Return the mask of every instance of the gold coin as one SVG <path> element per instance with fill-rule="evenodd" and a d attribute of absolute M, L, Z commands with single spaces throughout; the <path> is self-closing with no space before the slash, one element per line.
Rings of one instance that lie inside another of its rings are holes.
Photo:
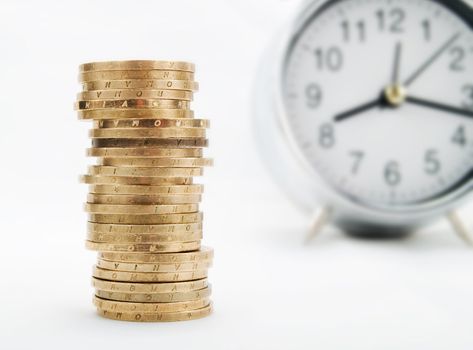
<path fill-rule="evenodd" d="M 128 204 L 145 205 L 152 205 L 189 204 L 193 204 L 201 202 L 201 195 L 197 194 L 169 195 L 136 195 L 106 194 L 88 194 L 88 203 L 95 204 L 111 204 L 124 205 Z"/>
<path fill-rule="evenodd" d="M 135 185 L 89 185 L 89 193 L 112 194 L 202 194 L 204 190 L 204 185 L 193 185 L 157 186 Z"/>
<path fill-rule="evenodd" d="M 208 147 L 208 140 L 203 138 L 190 138 L 184 139 L 180 138 L 172 139 L 160 139 L 156 138 L 138 139 L 108 138 L 110 139 L 92 139 L 92 146 L 101 148 L 102 147 L 116 147 L 120 148 L 151 147 L 176 148 L 185 148 Z"/>
<path fill-rule="evenodd" d="M 175 253 L 157 254 L 135 253 L 100 252 L 98 255 L 101 259 L 113 261 L 147 263 L 166 263 L 187 262 L 191 262 L 209 260 L 213 259 L 213 248 L 203 246 L 200 250 L 196 251 L 173 254 Z"/>
<path fill-rule="evenodd" d="M 197 290 L 205 288 L 208 286 L 208 282 L 207 278 L 192 281 L 161 283 L 149 283 L 117 282 L 98 279 L 93 277 L 92 280 L 92 286 L 103 291 L 133 293 L 141 293 L 145 294 L 154 293 L 168 293 L 185 292 Z"/>
<path fill-rule="evenodd" d="M 129 185 L 153 185 L 151 186 L 160 185 L 188 185 L 193 183 L 193 177 L 146 177 L 124 176 L 99 176 L 83 175 L 80 179 L 81 182 L 88 184 L 107 184 L 122 185 L 120 184 Z"/>
<path fill-rule="evenodd" d="M 203 156 L 203 150 L 200 148 L 180 148 L 176 149 L 168 148 L 142 148 L 91 148 L 87 149 L 87 156 L 108 158 L 111 157 L 153 157 L 166 158 L 170 157 L 174 158 L 181 157 L 192 157 L 194 158 Z"/>
<path fill-rule="evenodd" d="M 89 137 L 94 138 L 127 138 L 131 139 L 156 138 L 204 138 L 206 135 L 206 128 L 155 128 L 154 129 L 148 128 L 109 128 L 107 129 L 93 129 L 89 131 Z"/>
<path fill-rule="evenodd" d="M 88 222 L 88 232 L 99 233 L 117 233 L 140 234 L 163 233 L 171 233 L 194 232 L 200 232 L 202 229 L 202 223 L 174 224 L 146 225 L 134 225 L 112 224 L 101 224 Z"/>
<path fill-rule="evenodd" d="M 97 311 L 99 315 L 105 318 L 116 320 L 126 321 L 141 322 L 162 322 L 183 321 L 199 319 L 210 315 L 212 311 L 212 303 L 210 305 L 200 309 L 195 310 L 178 312 L 174 313 L 141 313 L 137 312 L 133 313 L 115 312 L 116 311 L 111 312 L 106 310 L 98 309 Z"/>
<path fill-rule="evenodd" d="M 98 243 L 94 242 L 86 241 L 86 248 L 96 251 L 109 252 L 129 252 L 152 253 L 171 253 L 186 252 L 196 250 L 200 248 L 200 241 L 156 244 L 124 244 Z M 100 276 L 95 276 L 100 278 Z"/>
<path fill-rule="evenodd" d="M 105 110 L 101 109 L 87 110 L 77 110 L 78 118 L 84 120 L 102 120 L 125 119 L 130 118 L 134 119 L 139 118 L 167 118 L 171 119 L 178 118 L 178 119 L 185 118 L 194 118 L 194 111 L 187 109 L 178 109 L 172 108 L 174 109 L 111 109 Z"/>
<path fill-rule="evenodd" d="M 131 234 L 125 233 L 121 234 L 115 233 L 97 233 L 89 232 L 87 235 L 87 240 L 96 243 L 125 244 L 151 244 L 172 243 L 196 241 L 202 239 L 202 231 L 195 232 L 171 233 L 145 234 Z"/>
<path fill-rule="evenodd" d="M 101 204 L 85 203 L 85 211 L 91 213 L 116 214 L 162 214 L 185 213 L 190 213 L 198 211 L 198 204 L 168 205 L 135 205 L 133 204 L 129 205 Z"/>
<path fill-rule="evenodd" d="M 203 175 L 203 168 L 158 168 L 136 167 L 124 167 L 102 166 L 89 166 L 89 174 L 92 175 L 111 176 L 115 176 L 160 177 L 186 177 L 199 176 Z"/>
<path fill-rule="evenodd" d="M 160 312 L 176 312 L 193 310 L 202 308 L 207 306 L 210 302 L 209 298 L 205 298 L 189 301 L 169 303 L 138 303 L 118 301 L 104 299 L 94 296 L 93 302 L 96 307 L 102 310 L 106 310 L 112 312 L 143 312 L 147 313 Z"/>
<path fill-rule="evenodd" d="M 78 101 L 74 104 L 74 108 L 77 110 L 108 109 L 147 109 L 145 108 L 154 109 L 190 109 L 190 101 L 163 99 L 122 99 L 120 100 L 88 100 L 86 101 L 82 100 Z"/>
<path fill-rule="evenodd" d="M 124 61 L 113 61 L 93 62 L 82 64 L 78 67 L 80 72 L 94 71 L 111 70 L 148 70 L 152 69 L 163 70 L 175 70 L 180 71 L 195 72 L 195 66 L 193 63 L 178 61 L 166 61 L 144 60 L 126 60 Z"/>
<path fill-rule="evenodd" d="M 174 118 L 175 119 L 119 119 L 107 120 L 103 119 L 94 121 L 94 128 L 101 128 L 109 129 L 119 128 L 180 128 L 208 128 L 210 124 L 209 120 L 205 119 L 200 119 L 182 118 L 178 119 Z"/>
<path fill-rule="evenodd" d="M 163 304 L 180 302 L 195 301 L 209 298 L 211 293 L 211 288 L 209 286 L 202 289 L 183 292 L 159 293 L 139 293 L 113 292 L 96 289 L 95 296 L 111 302 L 140 303 L 146 303 L 150 306 L 157 303 L 161 303 Z"/>
<path fill-rule="evenodd" d="M 167 70 L 110 70 L 106 71 L 96 71 L 80 72 L 78 78 L 80 82 L 86 82 L 100 80 L 115 80 L 138 79 L 144 79 L 177 80 L 194 80 L 194 73 L 190 72 L 177 71 Z"/>
<path fill-rule="evenodd" d="M 126 214 L 89 214 L 91 222 L 98 223 L 121 224 L 167 224 L 190 223 L 198 223 L 202 222 L 203 217 L 202 213 L 175 214 L 168 214 L 162 215 L 156 214 L 144 214 L 140 215 Z"/>
<path fill-rule="evenodd" d="M 155 80 L 133 79 L 127 80 L 112 80 L 106 81 L 102 80 L 86 82 L 82 84 L 83 91 L 105 90 L 110 89 L 164 89 L 175 90 L 194 91 L 198 91 L 199 85 L 197 82 L 189 80 Z"/>
<path fill-rule="evenodd" d="M 193 101 L 193 93 L 188 91 L 176 90 L 156 90 L 134 89 L 120 89 L 115 90 L 109 89 L 111 90 L 100 90 L 80 92 L 76 95 L 78 100 L 114 100 L 137 99 L 161 99 L 178 100 Z"/>
<path fill-rule="evenodd" d="M 135 272 L 115 271 L 103 269 L 94 265 L 93 276 L 97 278 L 114 281 L 131 282 L 172 282 L 187 281 L 205 278 L 207 277 L 207 270 L 200 270 L 184 272 L 152 272 Z M 208 295 L 196 295 L 195 299 L 206 296 Z M 106 297 L 108 299 L 112 299 L 121 300 L 117 297 L 112 298 Z M 190 292 L 196 294 L 196 292 Z M 169 302 L 173 300 L 168 300 Z"/>
<path fill-rule="evenodd" d="M 97 267 L 109 270 L 117 271 L 140 272 L 188 272 L 209 269 L 213 263 L 210 261 L 191 262 L 185 263 L 156 263 L 152 264 L 148 263 L 128 263 L 116 262 L 98 259 L 97 263 Z"/>
<path fill-rule="evenodd" d="M 210 297 L 211 292 L 211 285 L 202 289 L 183 292 L 159 293 L 136 293 L 116 292 L 104 291 L 96 288 L 96 296 L 108 300 L 129 302 L 152 303 L 166 303 L 186 301 L 197 300 Z M 138 273 L 127 273 L 130 274 L 141 275 Z M 149 273 L 148 273 L 148 275 L 154 275 Z M 175 275 L 172 272 L 171 275 Z"/>
<path fill-rule="evenodd" d="M 109 166 L 130 167 L 180 167 L 199 167 L 212 166 L 213 164 L 212 159 L 198 158 L 151 158 L 111 158 L 101 159 L 100 162 L 101 165 Z"/>

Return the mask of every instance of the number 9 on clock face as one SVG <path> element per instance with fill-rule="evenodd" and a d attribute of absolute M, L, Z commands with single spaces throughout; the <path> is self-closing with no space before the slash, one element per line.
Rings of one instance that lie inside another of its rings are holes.
<path fill-rule="evenodd" d="M 282 91 L 287 127 L 303 158 L 332 188 L 350 200 L 377 208 L 406 208 L 436 200 L 463 187 L 472 178 L 473 158 L 473 10 L 460 1 L 402 0 L 340 0 L 325 2 L 299 26 L 288 47 L 283 70 Z"/>

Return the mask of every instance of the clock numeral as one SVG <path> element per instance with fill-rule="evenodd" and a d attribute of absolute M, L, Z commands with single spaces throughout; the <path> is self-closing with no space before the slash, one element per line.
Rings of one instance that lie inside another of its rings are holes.
<path fill-rule="evenodd" d="M 465 129 L 464 125 L 460 125 L 456 130 L 452 138 L 451 139 L 452 143 L 456 144 L 464 148 L 467 142 L 466 136 Z"/>
<path fill-rule="evenodd" d="M 439 172 L 441 168 L 441 164 L 438 158 L 438 153 L 435 149 L 430 149 L 426 151 L 424 159 L 425 161 L 425 165 L 424 169 L 426 173 L 430 175 L 434 175 L 438 173 Z"/>
<path fill-rule="evenodd" d="M 450 55 L 452 58 L 452 60 L 449 67 L 451 71 L 457 71 L 457 72 L 465 70 L 464 61 L 466 54 L 465 50 L 463 47 L 458 46 L 454 47 L 450 50 Z"/>
<path fill-rule="evenodd" d="M 384 171 L 384 178 L 387 184 L 391 186 L 396 186 L 400 183 L 402 178 L 401 176 L 399 163 L 395 161 L 391 161 L 386 164 Z"/>
<path fill-rule="evenodd" d="M 378 20 L 378 26 L 380 31 L 384 31 L 387 30 L 393 33 L 401 33 L 404 31 L 403 24 L 406 17 L 406 14 L 404 10 L 400 8 L 394 8 L 389 11 L 383 10 L 379 10 L 375 13 Z"/>
<path fill-rule="evenodd" d="M 430 20 L 427 19 L 421 22 L 423 23 L 421 23 L 423 30 L 424 38 L 426 41 L 430 41 L 431 39 L 431 24 Z"/>
<path fill-rule="evenodd" d="M 353 35 L 358 38 L 359 42 L 364 42 L 366 38 L 366 27 L 365 22 L 361 20 L 355 23 L 356 24 L 351 24 L 350 22 L 345 20 L 341 22 L 342 33 L 343 35 L 343 40 L 346 42 L 350 42 L 352 38 L 352 34 Z M 356 33 L 352 33 L 353 30 Z"/>
<path fill-rule="evenodd" d="M 334 132 L 333 125 L 329 124 L 322 124 L 319 128 L 319 145 L 324 148 L 328 149 L 333 147 L 335 143 L 335 137 Z"/>
<path fill-rule="evenodd" d="M 357 174 L 363 159 L 365 154 L 364 153 L 363 151 L 352 151 L 348 154 L 354 159 L 353 164 L 351 170 L 352 174 Z"/>
<path fill-rule="evenodd" d="M 463 86 L 462 92 L 463 90 L 464 94 L 465 92 L 466 98 L 462 105 L 463 105 L 464 108 L 468 109 L 473 110 L 473 84 Z"/>
<path fill-rule="evenodd" d="M 308 107 L 313 109 L 317 108 L 320 104 L 323 96 L 322 91 L 319 85 L 315 83 L 311 83 L 306 87 L 305 91 L 306 101 Z"/>
<path fill-rule="evenodd" d="M 330 71 L 338 71 L 342 68 L 343 64 L 343 54 L 339 47 L 330 47 L 329 49 L 325 50 L 321 48 L 314 49 L 314 53 L 316 60 L 316 67 L 320 70 L 328 69 Z"/>

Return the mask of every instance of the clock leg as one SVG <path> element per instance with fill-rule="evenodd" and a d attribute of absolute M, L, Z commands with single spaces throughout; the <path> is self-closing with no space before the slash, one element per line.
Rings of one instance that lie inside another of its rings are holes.
<path fill-rule="evenodd" d="M 473 246 L 473 237 L 470 231 L 465 223 L 460 217 L 457 212 L 453 211 L 447 214 L 447 218 L 456 234 L 466 243 L 469 245 Z"/>
<path fill-rule="evenodd" d="M 310 243 L 321 231 L 325 225 L 329 220 L 331 216 L 331 209 L 328 207 L 317 207 L 314 212 L 308 234 L 305 240 L 306 244 Z"/>

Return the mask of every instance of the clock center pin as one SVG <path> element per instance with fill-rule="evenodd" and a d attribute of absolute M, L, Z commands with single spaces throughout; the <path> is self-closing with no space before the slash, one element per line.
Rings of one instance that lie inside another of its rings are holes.
<path fill-rule="evenodd" d="M 384 91 L 384 96 L 388 104 L 394 107 L 398 107 L 404 103 L 406 99 L 407 93 L 405 88 L 399 84 L 392 84 L 394 85 L 389 85 Z"/>

